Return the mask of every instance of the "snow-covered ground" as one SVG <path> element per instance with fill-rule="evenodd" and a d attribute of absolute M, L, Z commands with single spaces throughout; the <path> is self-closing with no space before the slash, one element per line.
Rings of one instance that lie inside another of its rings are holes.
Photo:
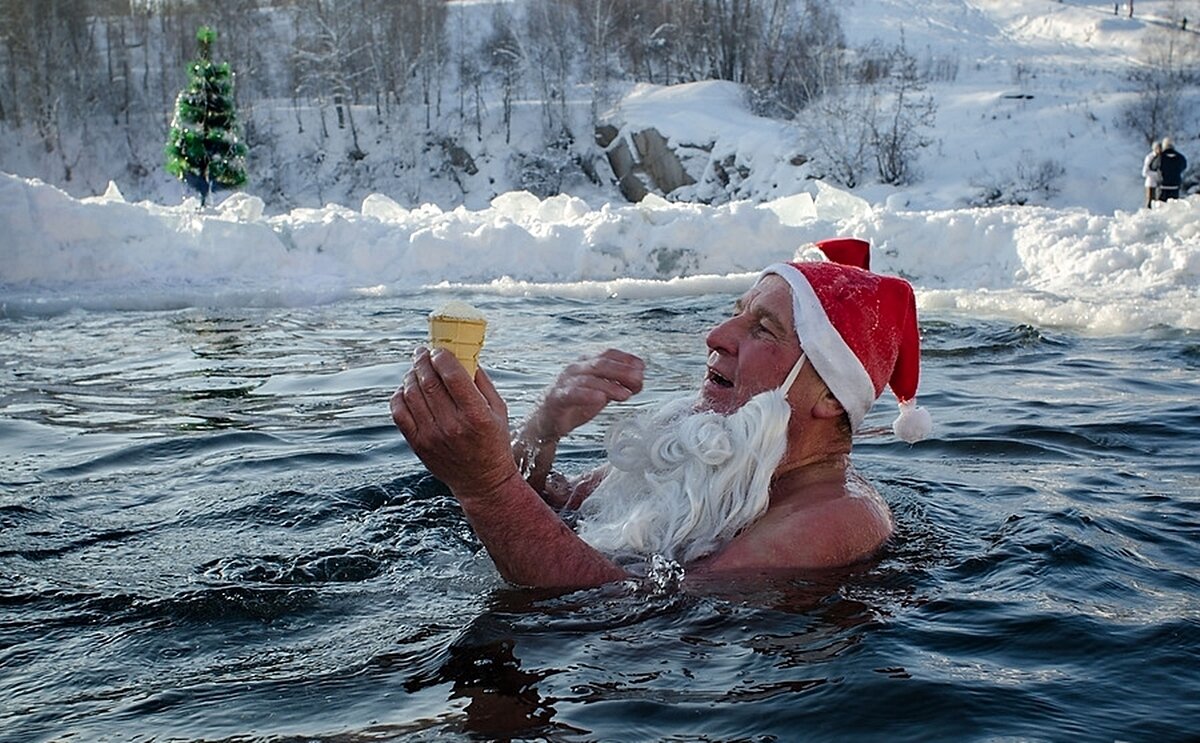
<path fill-rule="evenodd" d="M 1200 43 L 1193 30 L 1179 31 L 1177 19 L 1187 16 L 1200 21 L 1200 1 L 1136 1 L 1134 18 L 1128 18 L 1126 0 L 1120 2 L 1120 15 L 1113 15 L 1113 3 L 1100 0 L 947 0 L 852 0 L 841 13 L 849 44 L 864 43 L 890 29 L 894 39 L 903 30 L 906 46 L 914 55 L 957 61 L 957 78 L 929 86 L 938 104 L 936 144 L 920 159 L 923 181 L 900 192 L 910 207 L 940 209 L 958 205 L 977 190 L 973 183 L 1010 179 L 1021 161 L 1032 166 L 1045 159 L 1061 164 L 1060 193 L 1046 202 L 1054 206 L 1081 206 L 1103 215 L 1136 208 L 1144 197 L 1140 166 L 1148 147 L 1119 122 L 1124 107 L 1134 98 L 1127 74 L 1145 58 L 1145 45 L 1173 35 L 1181 47 Z M 1188 131 L 1170 132 L 1180 149 L 1200 166 L 1200 121 L 1192 120 Z M 881 188 L 863 188 L 862 194 L 875 201 L 888 191 Z M 1191 91 L 1192 104 L 1200 103 L 1200 91 Z"/>
<path fill-rule="evenodd" d="M 599 202 L 595 193 L 541 200 L 519 191 L 474 199 L 469 208 L 405 207 L 382 193 L 351 203 L 268 216 L 251 188 L 202 213 L 194 203 L 126 203 L 114 187 L 107 196 L 78 199 L 31 179 L 0 175 L 0 314 L 56 312 L 72 308 L 165 308 L 189 305 L 291 304 L 460 284 L 493 292 L 595 296 L 737 290 L 764 264 L 796 255 L 807 242 L 834 235 L 855 235 L 872 241 L 874 268 L 910 277 L 924 308 L 999 315 L 1023 322 L 1084 328 L 1096 332 L 1130 332 L 1158 325 L 1200 330 L 1200 196 L 1141 210 L 1143 141 L 1115 123 L 1131 95 L 1125 77 L 1149 35 L 1177 34 L 1194 44 L 1194 33 L 1174 27 L 1179 13 L 1200 19 L 1200 2 L 1138 1 L 1136 18 L 1112 14 L 1112 4 L 1040 0 L 847 0 L 841 16 L 850 44 L 900 38 L 917 57 L 954 61 L 958 76 L 929 87 L 939 106 L 934 143 L 920 158 L 921 181 L 903 188 L 865 185 L 852 193 L 803 177 L 787 161 L 798 147 L 796 128 L 750 115 L 723 84 L 633 89 L 619 108 L 626 122 L 654 124 L 674 141 L 711 139 L 753 165 L 754 190 L 766 203 L 737 202 L 716 207 L 672 203 L 653 197 L 638 205 Z M 964 207 L 979 183 L 1013 178 L 1018 163 L 1047 159 L 1062 164 L 1061 191 L 1041 207 Z M 1200 164 L 1198 131 L 1174 132 L 1179 149 Z"/>

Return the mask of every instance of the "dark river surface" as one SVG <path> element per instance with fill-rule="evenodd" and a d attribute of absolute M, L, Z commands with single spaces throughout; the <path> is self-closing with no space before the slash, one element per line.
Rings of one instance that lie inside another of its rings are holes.
<path fill-rule="evenodd" d="M 0 319 L 0 739 L 7 741 L 280 741 L 485 740 L 615 741 L 1186 740 L 1197 734 L 1200 698 L 1200 337 L 1177 329 L 1106 338 L 951 314 L 925 313 L 922 400 L 936 419 L 934 437 L 910 448 L 885 431 L 895 413 L 887 393 L 869 417 L 854 459 L 892 505 L 898 532 L 878 561 L 829 575 L 790 575 L 723 586 L 648 580 L 564 593 L 513 588 L 500 579 L 445 488 L 430 478 L 391 424 L 386 401 L 426 333 L 425 314 L 451 295 L 474 302 L 492 321 L 483 360 L 515 417 L 524 414 L 563 365 L 578 355 L 616 345 L 648 359 L 647 390 L 576 433 L 561 449 L 565 469 L 586 469 L 601 460 L 604 427 L 616 416 L 698 386 L 705 356 L 703 332 L 728 312 L 734 296 L 591 300 L 426 292 L 299 308 L 94 312 Z"/>

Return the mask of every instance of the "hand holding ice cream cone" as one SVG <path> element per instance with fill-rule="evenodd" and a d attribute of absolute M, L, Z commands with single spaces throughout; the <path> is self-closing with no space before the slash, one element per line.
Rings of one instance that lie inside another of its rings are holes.
<path fill-rule="evenodd" d="M 487 323 L 483 314 L 477 309 L 467 303 L 455 300 L 448 303 L 430 315 L 430 340 L 433 348 L 446 348 L 452 352 L 473 379 L 478 366 L 479 355 L 483 344 Z"/>

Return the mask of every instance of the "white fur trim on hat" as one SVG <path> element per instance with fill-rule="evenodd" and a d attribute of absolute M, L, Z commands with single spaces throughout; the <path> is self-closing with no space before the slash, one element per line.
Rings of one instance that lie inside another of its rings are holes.
<path fill-rule="evenodd" d="M 795 324 L 802 351 L 848 415 L 852 430 L 857 430 L 876 399 L 874 386 L 865 368 L 831 322 L 808 280 L 800 270 L 788 264 L 778 263 L 767 267 L 759 277 L 774 273 L 787 281 L 792 290 Z"/>

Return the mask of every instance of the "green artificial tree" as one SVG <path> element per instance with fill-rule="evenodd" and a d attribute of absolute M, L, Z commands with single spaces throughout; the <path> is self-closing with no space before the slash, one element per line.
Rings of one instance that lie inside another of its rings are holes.
<path fill-rule="evenodd" d="M 215 30 L 202 26 L 198 31 L 199 58 L 191 62 L 188 69 L 189 84 L 177 97 L 175 113 L 166 148 L 166 169 L 199 192 L 202 206 L 206 205 L 209 194 L 215 189 L 239 187 L 246 182 L 245 161 L 246 147 L 239 139 L 236 106 L 233 93 L 233 76 L 228 63 L 215 64 L 211 57 L 211 47 L 216 38 Z"/>

